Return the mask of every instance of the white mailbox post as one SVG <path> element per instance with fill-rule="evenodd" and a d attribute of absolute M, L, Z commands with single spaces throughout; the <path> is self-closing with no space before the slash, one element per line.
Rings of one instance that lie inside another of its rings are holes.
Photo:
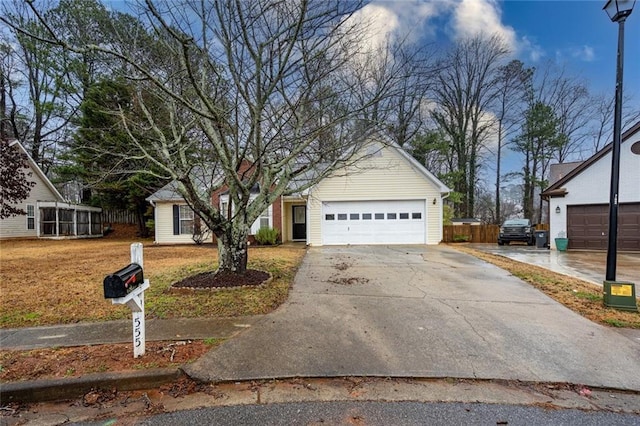
<path fill-rule="evenodd" d="M 144 291 L 151 287 L 148 279 L 144 279 L 143 284 L 137 287 L 123 297 L 111 299 L 113 304 L 126 304 L 132 311 L 133 335 L 133 345 L 134 359 L 145 354 L 145 325 L 144 302 Z M 131 263 L 135 263 L 144 269 L 143 260 L 143 243 L 133 243 L 131 246 Z"/>

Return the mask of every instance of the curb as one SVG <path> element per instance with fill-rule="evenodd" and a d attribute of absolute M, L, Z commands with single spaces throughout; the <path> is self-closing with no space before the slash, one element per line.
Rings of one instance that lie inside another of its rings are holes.
<path fill-rule="evenodd" d="M 76 378 L 14 382 L 0 384 L 0 400 L 4 403 L 17 401 L 26 403 L 52 401 L 77 398 L 81 397 L 93 389 L 99 388 L 110 389 L 114 388 L 120 391 L 127 391 L 154 388 L 175 380 L 183 374 L 180 369 L 154 369 L 122 373 L 106 373 L 94 374 Z"/>

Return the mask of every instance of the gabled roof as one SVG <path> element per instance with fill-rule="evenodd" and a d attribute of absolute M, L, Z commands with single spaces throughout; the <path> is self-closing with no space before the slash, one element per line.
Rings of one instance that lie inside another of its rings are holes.
<path fill-rule="evenodd" d="M 566 194 L 566 190 L 562 187 L 569 181 L 587 169 L 606 155 L 612 150 L 613 145 L 612 141 L 604 147 L 590 158 L 583 162 L 561 178 L 550 186 L 544 191 L 541 194 L 542 197 L 559 196 Z M 640 131 L 640 121 L 639 121 L 621 135 L 621 144 L 623 143 L 636 133 Z"/>
<path fill-rule="evenodd" d="M 386 139 L 380 141 L 372 140 L 369 144 L 378 142 L 384 146 L 393 149 L 418 172 L 424 177 L 436 186 L 441 194 L 446 194 L 452 191 L 441 181 L 401 147 L 394 142 Z M 163 201 L 173 201 L 180 202 L 185 200 L 178 190 L 178 182 L 174 180 L 145 199 L 150 202 Z M 294 183 L 303 183 L 309 179 L 313 171 L 309 171 L 309 173 L 299 176 L 290 183 L 295 187 Z M 309 191 L 305 190 L 299 194 L 306 195 Z M 223 177 L 219 176 L 218 182 Z"/>
<path fill-rule="evenodd" d="M 394 142 L 388 143 L 386 144 L 388 145 L 396 150 L 407 161 L 425 177 L 430 181 L 437 187 L 441 194 L 446 194 L 451 192 L 452 190 L 448 187 L 425 167 L 412 156 L 408 153 L 401 147 Z"/>
<path fill-rule="evenodd" d="M 183 197 L 178 190 L 178 181 L 175 180 L 170 182 L 145 199 L 150 202 L 161 201 L 183 201 Z"/>
<path fill-rule="evenodd" d="M 41 179 L 53 194 L 57 200 L 62 202 L 66 200 L 65 199 L 51 182 L 45 174 L 35 162 L 26 150 L 18 140 L 13 140 L 9 142 L 9 147 L 17 147 L 27 158 L 30 169 Z"/>
<path fill-rule="evenodd" d="M 191 171 L 191 175 L 190 176 L 201 192 L 206 193 L 210 192 L 213 187 L 217 185 L 222 181 L 223 177 L 220 173 L 216 172 L 214 166 L 209 169 L 202 167 L 194 167 Z M 178 190 L 179 184 L 178 180 L 173 180 L 146 198 L 146 200 L 152 203 L 158 201 L 171 201 L 182 202 L 184 199 Z"/>

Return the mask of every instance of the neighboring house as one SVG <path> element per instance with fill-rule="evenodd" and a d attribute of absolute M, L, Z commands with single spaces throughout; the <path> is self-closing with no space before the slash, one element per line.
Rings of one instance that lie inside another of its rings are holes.
<path fill-rule="evenodd" d="M 29 155 L 21 144 L 17 141 L 13 141 L 9 144 L 27 156 L 28 162 L 28 168 L 32 175 L 26 178 L 35 183 L 26 199 L 17 206 L 28 214 L 15 216 L 0 220 L 0 238 L 64 238 L 87 237 L 102 237 L 102 228 L 101 209 L 67 202 Z"/>
<path fill-rule="evenodd" d="M 337 171 L 300 195 L 279 197 L 252 226 L 252 235 L 261 227 L 268 226 L 280 230 L 282 242 L 301 241 L 314 246 L 356 244 L 438 244 L 442 239 L 442 202 L 451 190 L 402 149 L 393 145 L 384 145 L 373 142 L 366 149 L 372 154 L 366 156 L 353 167 Z M 190 228 L 193 223 L 193 213 L 176 190 L 175 183 L 171 183 L 147 198 L 155 208 L 156 244 L 192 242 Z M 227 201 L 223 190 L 212 195 L 212 202 L 224 210 Z"/>
<path fill-rule="evenodd" d="M 565 173 L 540 195 L 549 202 L 550 230 L 550 238 L 551 248 L 555 248 L 554 238 L 564 234 L 569 240 L 569 249 L 589 249 L 606 250 L 608 239 L 608 223 L 612 154 L 612 144 L 608 144 L 600 151 L 587 160 L 577 165 Z M 618 228 L 618 250 L 631 250 L 640 251 L 640 121 L 621 135 Z"/>

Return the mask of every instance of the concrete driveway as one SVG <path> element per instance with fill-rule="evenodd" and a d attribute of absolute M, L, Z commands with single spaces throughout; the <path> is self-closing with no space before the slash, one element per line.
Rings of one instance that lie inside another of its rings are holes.
<path fill-rule="evenodd" d="M 482 251 L 507 257 L 512 259 L 546 268 L 556 272 L 586 280 L 602 286 L 605 278 L 607 252 L 603 251 L 578 251 L 572 250 L 564 252 L 555 250 L 541 249 L 525 245 L 515 244 L 500 247 L 496 244 L 471 244 L 470 247 Z M 634 252 L 618 252 L 616 266 L 616 280 L 632 282 L 640 285 L 640 253 Z"/>
<path fill-rule="evenodd" d="M 295 377 L 357 376 L 407 377 L 437 377 L 514 379 L 526 381 L 562 382 L 626 389 L 640 390 L 640 342 L 586 320 L 499 268 L 444 246 L 358 246 L 310 248 L 297 275 L 288 301 L 274 313 L 265 316 L 251 328 L 213 350 L 197 362 L 186 367 L 187 374 L 202 381 L 217 381 Z"/>

